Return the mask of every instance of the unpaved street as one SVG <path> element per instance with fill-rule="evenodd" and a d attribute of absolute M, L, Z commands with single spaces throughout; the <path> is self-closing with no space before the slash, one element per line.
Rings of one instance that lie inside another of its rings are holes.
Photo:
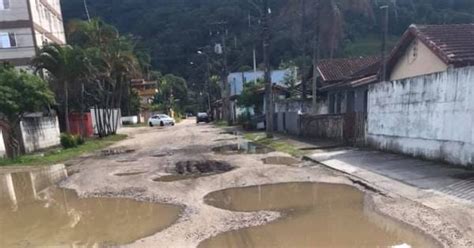
<path fill-rule="evenodd" d="M 443 209 L 443 213 L 396 195 L 385 195 L 373 190 L 367 190 L 351 181 L 348 177 L 315 164 L 304 162 L 290 166 L 283 165 L 263 164 L 262 159 L 271 156 L 289 156 L 278 152 L 263 154 L 218 154 L 213 152 L 212 148 L 239 142 L 241 138 L 230 134 L 223 133 L 222 129 L 209 125 L 197 125 L 192 118 L 172 127 L 148 127 L 124 129 L 130 138 L 115 145 L 116 152 L 128 152 L 122 154 L 89 157 L 68 168 L 75 173 L 60 185 L 64 187 L 76 190 L 81 197 L 125 197 L 143 201 L 170 203 L 182 206 L 184 210 L 175 224 L 160 232 L 132 243 L 129 247 L 196 247 L 200 242 L 220 233 L 245 227 L 262 225 L 280 217 L 281 213 L 273 211 L 243 212 L 228 211 L 207 205 L 203 197 L 212 192 L 224 189 L 246 186 L 293 182 L 316 182 L 352 185 L 366 191 L 365 204 L 371 213 L 382 214 L 395 217 L 383 219 L 387 223 L 385 228 L 402 223 L 410 223 L 404 226 L 408 232 L 428 233 L 444 247 L 472 247 L 472 230 L 466 230 L 449 219 L 449 210 Z M 208 160 L 224 162 L 236 168 L 224 173 L 178 181 L 158 181 L 164 176 L 176 174 L 176 163 L 185 162 L 184 167 L 189 166 L 199 168 L 195 161 L 210 161 Z"/>

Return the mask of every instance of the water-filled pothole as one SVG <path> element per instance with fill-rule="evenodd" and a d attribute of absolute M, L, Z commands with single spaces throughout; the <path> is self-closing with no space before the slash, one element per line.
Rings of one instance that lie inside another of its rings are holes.
<path fill-rule="evenodd" d="M 111 156 L 125 154 L 127 154 L 135 152 L 135 150 L 134 149 L 120 148 L 112 148 L 110 149 L 101 150 L 100 152 L 100 156 L 106 156 L 104 157 Z"/>
<path fill-rule="evenodd" d="M 208 160 L 200 161 L 181 161 L 175 164 L 175 170 L 173 175 L 168 175 L 160 177 L 153 179 L 154 181 L 161 182 L 170 182 L 197 178 L 207 176 L 214 175 L 230 171 L 235 168 L 228 163 L 221 161 Z"/>
<path fill-rule="evenodd" d="M 225 145 L 221 146 L 215 147 L 211 150 L 217 153 L 226 155 L 237 154 L 263 154 L 275 151 L 274 149 L 261 145 L 251 142 L 241 142 L 243 143 Z"/>
<path fill-rule="evenodd" d="M 74 190 L 61 189 L 48 183 L 59 180 L 59 175 L 66 175 L 60 171 L 56 171 L 36 173 L 30 172 L 6 174 L 0 174 L 0 228 L 1 232 L 0 247 L 91 247 L 114 246 L 130 243 L 141 238 L 147 237 L 164 229 L 176 221 L 183 208 L 174 205 L 149 203 L 119 198 L 79 198 Z M 12 182 L 4 184 L 2 182 Z"/>
<path fill-rule="evenodd" d="M 174 154 L 171 152 L 161 152 L 153 154 L 152 153 L 151 157 L 159 158 L 162 157 L 171 156 Z"/>
<path fill-rule="evenodd" d="M 300 161 L 292 157 L 276 156 L 274 157 L 268 157 L 261 160 L 265 163 L 263 164 L 285 165 L 293 165 L 301 163 Z"/>
<path fill-rule="evenodd" d="M 136 172 L 128 172 L 120 173 L 116 173 L 115 176 L 123 177 L 124 176 L 132 176 L 139 175 L 147 173 L 146 171 L 138 171 Z"/>
<path fill-rule="evenodd" d="M 216 207 L 233 211 L 251 211 L 270 210 L 282 212 L 283 217 L 275 221 L 262 226 L 253 227 L 227 232 L 204 241 L 198 247 L 206 247 L 390 247 L 403 244 L 407 244 L 413 247 L 433 247 L 438 245 L 429 237 L 422 235 L 414 230 L 378 214 L 364 203 L 364 193 L 353 187 L 344 185 L 305 183 L 288 183 L 280 184 L 228 189 L 211 193 L 205 197 L 205 202 Z"/>

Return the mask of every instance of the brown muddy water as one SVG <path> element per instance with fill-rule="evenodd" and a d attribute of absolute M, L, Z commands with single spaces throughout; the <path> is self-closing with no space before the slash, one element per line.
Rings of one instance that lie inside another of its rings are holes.
<path fill-rule="evenodd" d="M 126 244 L 158 232 L 169 226 L 177 220 L 181 212 L 182 208 L 175 205 L 140 202 L 128 199 L 114 198 L 79 198 L 73 190 L 62 189 L 48 183 L 59 181 L 64 173 L 57 170 L 49 172 L 24 172 L 5 174 L 0 174 L 0 247 L 81 247 L 102 246 Z"/>
<path fill-rule="evenodd" d="M 439 246 L 431 238 L 423 235 L 412 228 L 380 215 L 364 204 L 364 193 L 353 187 L 344 185 L 305 183 L 288 183 L 280 184 L 229 189 L 211 193 L 205 197 L 205 202 L 210 205 L 227 210 L 248 212 L 252 211 L 269 210 L 281 212 L 283 217 L 266 225 L 241 229 L 224 233 L 203 241 L 199 246 L 200 248 L 221 247 L 349 247 L 394 247 L 402 245 L 408 245 L 412 247 L 434 247 Z"/>
<path fill-rule="evenodd" d="M 251 142 L 241 142 L 241 143 L 226 145 L 215 147 L 211 150 L 214 152 L 225 155 L 240 154 L 263 154 L 272 152 L 276 151 L 274 149 L 261 145 Z"/>

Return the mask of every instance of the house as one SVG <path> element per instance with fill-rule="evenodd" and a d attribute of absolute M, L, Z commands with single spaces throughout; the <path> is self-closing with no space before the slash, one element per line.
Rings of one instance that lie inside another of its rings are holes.
<path fill-rule="evenodd" d="M 387 76 L 384 82 L 374 84 L 369 87 L 368 101 L 368 123 L 367 140 L 370 145 L 379 149 L 402 153 L 428 159 L 441 160 L 451 163 L 470 167 L 474 166 L 474 117 L 474 24 L 458 24 L 456 25 L 411 25 L 395 47 L 387 61 Z"/>
<path fill-rule="evenodd" d="M 456 68 L 468 66 L 474 66 L 474 45 L 473 41 L 474 33 L 474 24 L 458 24 L 454 25 L 411 25 L 402 37 L 392 52 L 390 57 L 387 62 L 387 80 L 392 81 L 440 72 L 448 71 L 448 68 Z"/>
<path fill-rule="evenodd" d="M 230 89 L 230 97 L 231 117 L 234 122 L 236 122 L 241 114 L 250 112 L 253 116 L 255 114 L 255 110 L 252 109 L 250 110 L 243 108 L 238 107 L 237 100 L 238 102 L 238 97 L 242 92 L 246 83 L 251 83 L 260 80 L 264 80 L 264 71 L 249 71 L 247 72 L 238 72 L 230 73 L 228 77 L 228 81 Z M 273 85 L 274 93 L 276 94 L 276 98 L 280 98 L 281 96 L 286 94 L 286 91 L 281 89 L 286 89 L 285 80 L 289 77 L 294 77 L 295 81 L 297 80 L 296 68 L 291 68 L 283 70 L 276 70 L 271 72 L 271 80 Z M 264 100 L 263 87 L 260 92 L 262 96 L 262 102 L 266 102 Z"/>
<path fill-rule="evenodd" d="M 157 93 L 158 93 L 157 81 L 148 81 L 144 79 L 131 79 L 131 85 L 132 89 L 136 91 L 140 99 L 141 110 L 138 116 L 126 116 L 122 117 L 122 124 L 134 124 L 144 122 L 153 114 L 149 111 L 149 107 L 153 102 Z"/>
<path fill-rule="evenodd" d="M 327 106 L 327 114 L 339 114 L 355 112 L 367 112 L 367 97 L 368 85 L 378 81 L 377 75 L 380 65 L 380 59 L 374 55 L 368 57 L 332 59 L 322 60 L 317 66 L 317 71 L 319 75 L 318 80 L 318 89 L 322 96 L 323 100 L 320 104 Z M 325 114 L 325 111 L 319 111 L 320 114 Z"/>
<path fill-rule="evenodd" d="M 15 66 L 23 68 L 27 68 L 32 57 L 35 56 L 37 50 L 47 43 L 65 44 L 66 41 L 60 3 L 59 0 L 2 0 L 0 3 L 0 63 L 7 62 Z"/>

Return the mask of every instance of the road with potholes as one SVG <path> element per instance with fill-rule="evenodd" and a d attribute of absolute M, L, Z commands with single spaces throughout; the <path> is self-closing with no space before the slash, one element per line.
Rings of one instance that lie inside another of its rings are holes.
<path fill-rule="evenodd" d="M 193 119 L 182 122 L 174 127 L 157 127 L 127 128 L 122 131 L 128 134 L 129 138 L 113 146 L 107 156 L 92 156 L 78 161 L 69 168 L 74 174 L 61 184 L 62 187 L 73 189 L 82 197 L 125 197 L 137 200 L 176 204 L 182 206 L 184 210 L 177 222 L 164 230 L 151 236 L 135 241 L 129 247 L 196 247 L 200 242 L 220 233 L 246 227 L 262 225 L 280 217 L 280 213 L 271 211 L 247 212 L 234 212 L 213 207 L 206 204 L 203 199 L 209 193 L 229 188 L 290 182 L 309 182 L 332 183 L 351 185 L 365 191 L 367 204 L 376 212 L 395 218 L 400 222 L 408 224 L 421 232 L 429 234 L 445 247 L 472 247 L 472 230 L 466 230 L 450 220 L 448 210 L 438 211 L 396 195 L 388 195 L 368 190 L 352 182 L 347 176 L 318 165 L 307 162 L 292 165 L 264 164 L 263 158 L 289 155 L 277 152 L 262 154 L 221 154 L 213 152 L 212 148 L 233 144 L 240 142 L 242 138 L 226 133 L 222 129 L 206 124 L 197 125 Z M 202 165 L 202 161 L 213 161 L 211 168 Z M 185 175 L 176 175 L 181 170 Z M 171 180 L 159 180 L 167 177 Z M 199 177 L 203 173 L 208 176 Z"/>

